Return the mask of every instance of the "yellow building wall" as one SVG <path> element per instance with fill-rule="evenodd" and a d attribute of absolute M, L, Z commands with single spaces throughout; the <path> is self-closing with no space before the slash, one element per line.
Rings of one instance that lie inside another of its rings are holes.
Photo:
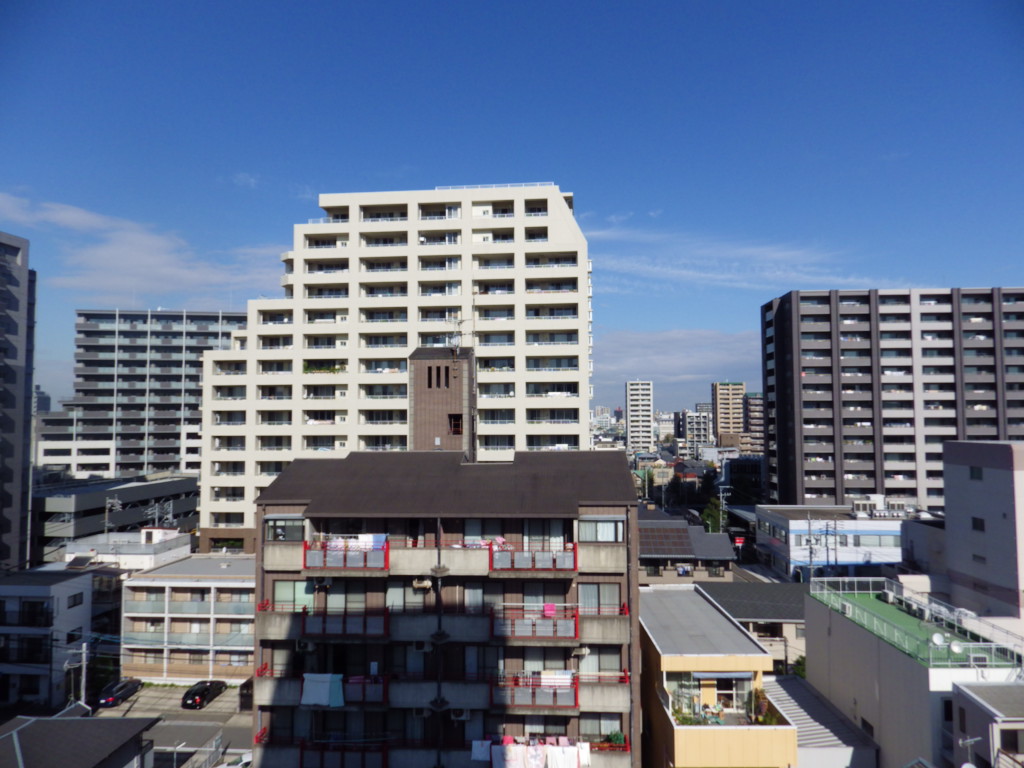
<path fill-rule="evenodd" d="M 783 768 L 797 765 L 797 732 L 793 726 L 679 726 L 674 729 L 674 765 L 678 768 Z"/>

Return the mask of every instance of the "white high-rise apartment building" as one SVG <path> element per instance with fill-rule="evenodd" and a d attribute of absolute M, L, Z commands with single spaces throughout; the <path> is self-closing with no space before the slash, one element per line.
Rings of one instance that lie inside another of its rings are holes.
<path fill-rule="evenodd" d="M 293 250 L 283 254 L 285 298 L 248 302 L 248 331 L 235 334 L 231 351 L 205 355 L 201 522 L 204 548 L 240 538 L 250 547 L 254 499 L 293 458 L 340 457 L 359 450 L 460 450 L 479 461 L 511 461 L 515 450 L 577 450 L 590 448 L 589 411 L 591 364 L 591 269 L 585 240 L 573 214 L 573 197 L 551 183 L 439 188 L 434 190 L 320 195 L 324 216 L 295 226 Z"/>
<path fill-rule="evenodd" d="M 638 451 L 652 451 L 655 446 L 654 433 L 653 382 L 636 380 L 626 382 L 625 394 L 626 400 L 625 420 L 626 424 L 626 449 L 631 452 Z"/>

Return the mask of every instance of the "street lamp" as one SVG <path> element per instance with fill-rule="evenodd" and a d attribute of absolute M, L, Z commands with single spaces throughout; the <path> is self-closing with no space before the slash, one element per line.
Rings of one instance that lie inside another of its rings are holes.
<path fill-rule="evenodd" d="M 186 746 L 188 742 L 184 741 L 177 745 L 173 749 L 173 768 L 178 768 L 177 759 L 177 754 L 179 749 Z"/>

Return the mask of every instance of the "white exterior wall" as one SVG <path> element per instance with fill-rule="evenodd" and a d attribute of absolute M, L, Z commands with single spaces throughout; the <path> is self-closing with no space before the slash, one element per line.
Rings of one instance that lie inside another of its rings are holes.
<path fill-rule="evenodd" d="M 805 636 L 807 652 L 807 680 L 813 687 L 856 724 L 862 727 L 864 719 L 872 726 L 874 739 L 880 747 L 879 768 L 899 768 L 922 756 L 936 765 L 942 764 L 943 699 L 951 697 L 954 682 L 999 681 L 1012 679 L 1018 671 L 1013 668 L 930 668 L 809 596 L 805 600 Z"/>
<path fill-rule="evenodd" d="M 626 400 L 625 416 L 626 438 L 626 450 L 632 452 L 653 450 L 654 445 L 653 382 L 640 380 L 626 382 L 625 396 Z"/>
<path fill-rule="evenodd" d="M 477 368 L 477 460 L 510 462 L 515 450 L 590 449 L 589 403 L 591 394 L 591 269 L 586 243 L 572 213 L 572 196 L 551 184 L 350 194 L 324 194 L 319 199 L 327 217 L 295 226 L 293 250 L 283 254 L 285 299 L 249 301 L 248 332 L 235 334 L 231 352 L 209 352 L 204 360 L 203 439 L 200 510 L 202 528 L 253 527 L 253 500 L 293 458 L 342 457 L 352 450 L 406 450 L 410 418 L 408 356 L 421 345 L 473 347 Z M 305 373 L 308 364 L 338 367 L 334 373 Z M 568 359 L 576 366 L 555 368 Z"/>

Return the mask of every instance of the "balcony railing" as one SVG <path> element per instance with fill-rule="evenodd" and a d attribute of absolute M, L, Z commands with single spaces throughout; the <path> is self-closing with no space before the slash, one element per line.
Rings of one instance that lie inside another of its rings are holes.
<path fill-rule="evenodd" d="M 332 536 L 304 542 L 303 564 L 305 569 L 387 570 L 389 566 L 390 547 L 386 537 L 375 537 L 371 540 Z"/>
<path fill-rule="evenodd" d="M 540 605 L 511 604 L 495 607 L 492 617 L 492 637 L 499 638 L 528 639 L 540 638 L 563 639 L 574 639 L 579 637 L 579 609 L 574 605 L 548 603 Z"/>
<path fill-rule="evenodd" d="M 570 670 L 556 670 L 547 672 L 503 675 L 493 680 L 491 686 L 491 706 L 498 705 L 517 707 L 546 707 L 579 708 L 578 677 Z"/>
<path fill-rule="evenodd" d="M 386 609 L 375 611 L 317 610 L 313 610 L 308 606 L 292 603 L 273 603 L 265 599 L 257 605 L 257 612 L 296 614 L 302 617 L 302 635 L 314 636 L 386 637 L 389 632 L 389 613 Z"/>
<path fill-rule="evenodd" d="M 509 543 L 502 541 L 490 541 L 489 569 L 493 571 L 516 570 L 534 571 L 539 570 L 572 571 L 578 570 L 577 551 L 573 543 L 555 544 L 537 544 Z"/>

